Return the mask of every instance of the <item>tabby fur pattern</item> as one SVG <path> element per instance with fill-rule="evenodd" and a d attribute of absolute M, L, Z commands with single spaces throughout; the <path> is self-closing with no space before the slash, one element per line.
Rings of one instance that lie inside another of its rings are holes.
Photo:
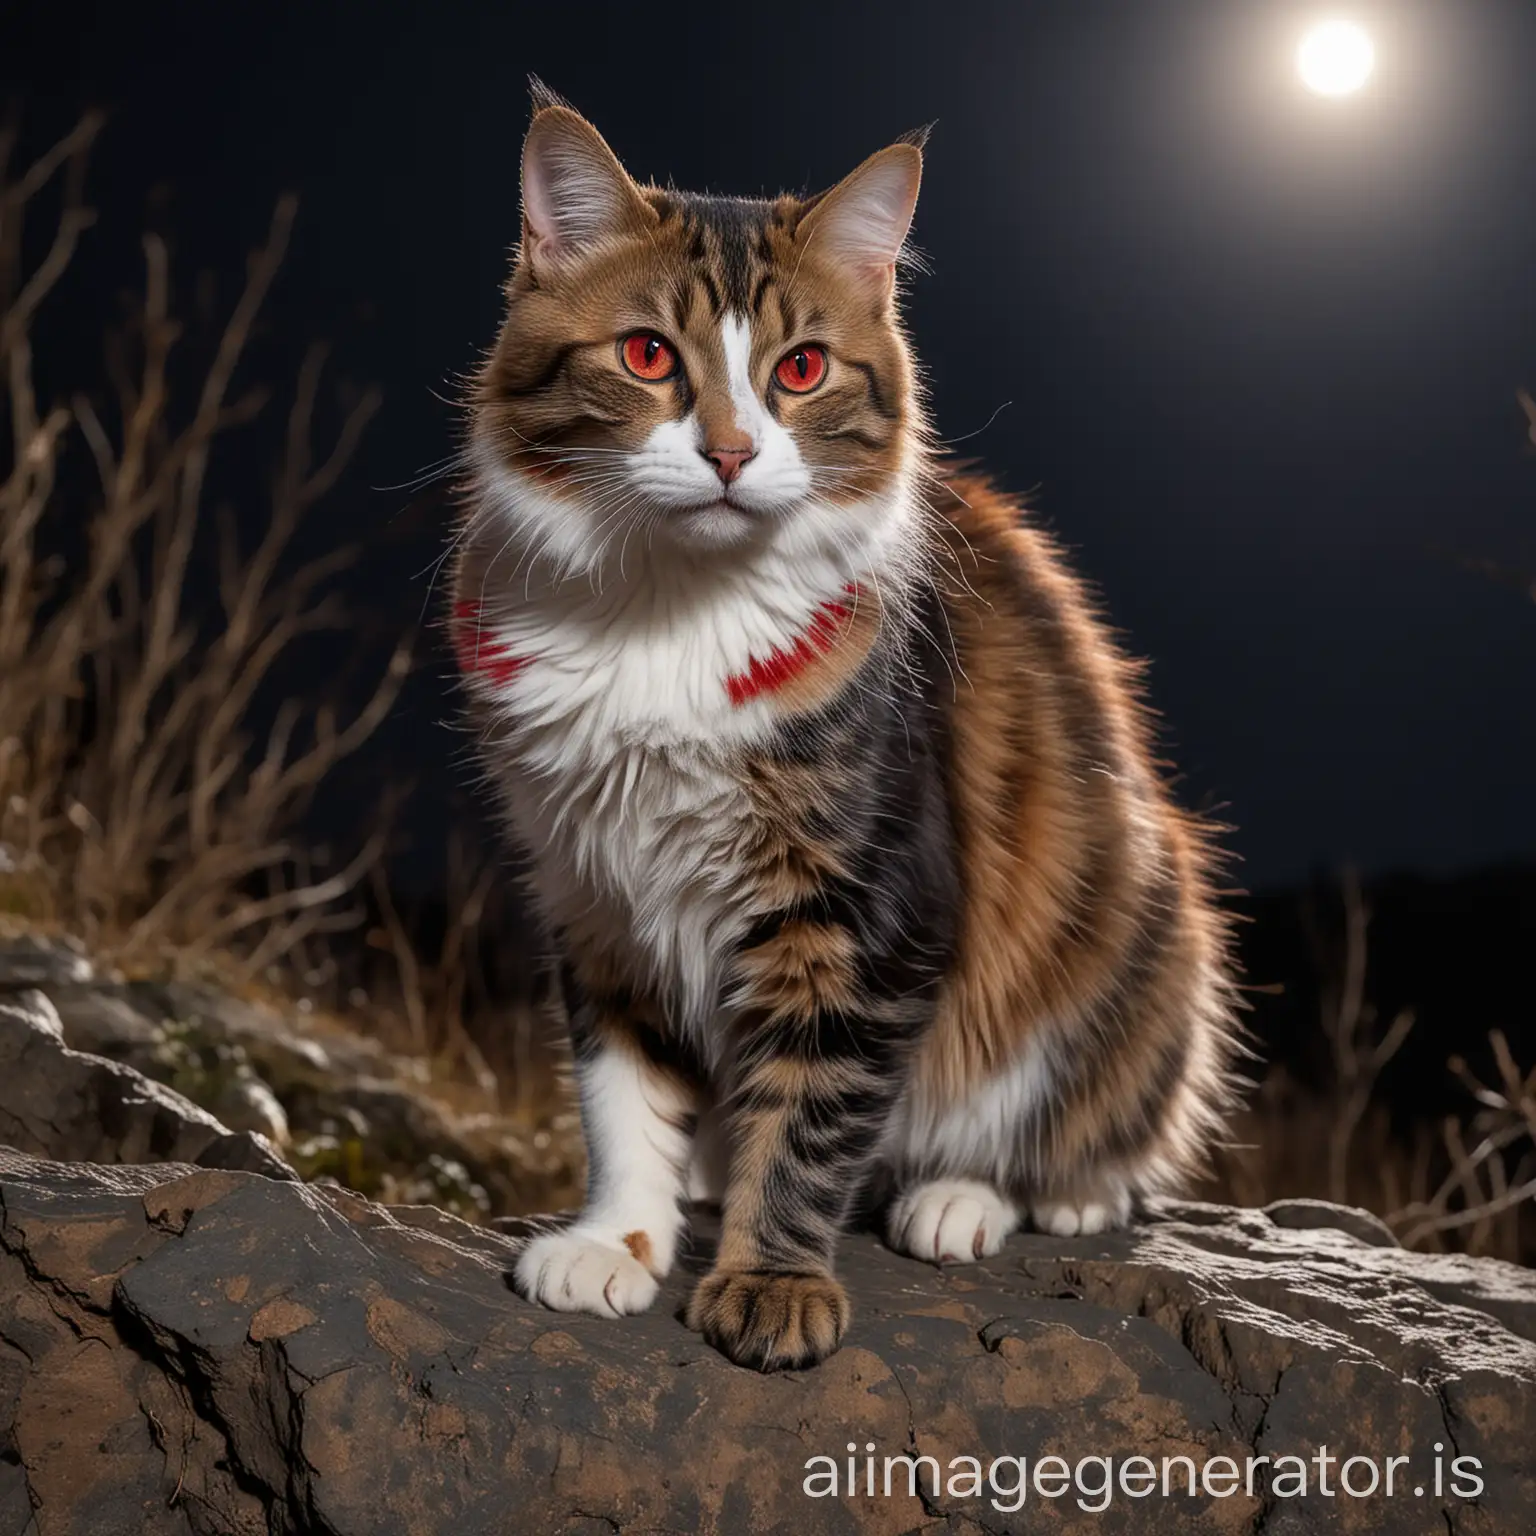
<path fill-rule="evenodd" d="M 635 182 L 586 119 L 539 91 L 523 154 L 523 233 L 506 288 L 506 321 L 472 388 L 464 518 L 456 541 L 453 638 L 483 762 L 558 954 L 589 1156 L 588 1200 L 578 1221 L 530 1241 L 515 1266 L 518 1290 L 549 1307 L 615 1316 L 645 1309 L 677 1256 L 688 1198 L 722 1201 L 722 1238 L 687 1318 L 733 1360 L 762 1369 L 808 1366 L 837 1348 L 851 1315 L 833 1266 L 839 1233 L 866 1203 L 880 1200 L 889 1243 L 934 1264 L 984 1259 L 1026 1220 L 1062 1236 L 1125 1223 L 1140 1200 L 1187 1179 L 1221 1123 L 1235 1036 L 1224 923 L 1213 896 L 1214 855 L 1204 826 L 1176 805 L 1160 772 L 1137 678 L 1054 544 L 1016 501 L 935 451 L 897 304 L 897 271 L 919 187 L 920 135 L 881 150 L 824 195 L 757 200 L 694 195 Z"/>

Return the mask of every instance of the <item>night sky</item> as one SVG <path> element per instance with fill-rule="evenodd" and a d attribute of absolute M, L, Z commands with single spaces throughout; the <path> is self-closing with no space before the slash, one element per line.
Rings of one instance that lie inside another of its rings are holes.
<path fill-rule="evenodd" d="M 1448 870 L 1536 857 L 1536 603 L 1468 562 L 1536 575 L 1536 463 L 1514 395 L 1536 369 L 1536 2 L 1466 0 L 1343 7 L 1376 34 L 1379 70 L 1367 92 L 1342 104 L 1305 96 L 1293 75 L 1294 42 L 1317 8 L 1248 0 L 1072 0 L 984 5 L 288 4 L 9 4 L 0 20 L 0 94 L 19 99 L 36 144 L 89 103 L 111 110 L 91 188 L 102 217 L 71 314 L 135 283 L 134 242 L 147 221 L 171 233 L 184 292 L 205 268 L 229 297 L 282 189 L 301 193 L 300 227 L 254 369 L 289 367 L 310 337 L 331 338 L 340 371 L 384 387 L 384 412 L 313 537 L 368 545 L 351 594 L 383 631 L 419 617 L 449 516 L 441 493 L 393 490 L 454 446 L 453 383 L 494 335 L 507 250 L 518 232 L 517 164 L 532 70 L 589 114 L 636 175 L 741 194 L 826 185 L 904 129 L 935 120 L 914 234 L 933 270 L 913 283 L 907 311 L 942 433 L 1037 503 L 1141 654 L 1188 801 L 1224 807 L 1247 886 L 1285 884 L 1319 865 Z M 431 660 L 361 772 L 414 777 L 417 845 L 431 844 L 450 786 L 467 782 L 438 659 Z M 93 365 L 98 331 L 85 318 L 55 356 Z"/>

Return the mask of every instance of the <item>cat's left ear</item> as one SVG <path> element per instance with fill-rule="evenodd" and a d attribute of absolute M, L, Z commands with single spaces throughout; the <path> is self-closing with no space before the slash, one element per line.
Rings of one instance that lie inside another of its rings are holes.
<path fill-rule="evenodd" d="M 817 198 L 796 228 L 796 243 L 832 257 L 881 292 L 889 294 L 894 284 L 894 269 L 909 230 L 918 195 L 923 159 L 918 143 L 905 141 L 893 144 L 871 156 L 834 187 Z"/>

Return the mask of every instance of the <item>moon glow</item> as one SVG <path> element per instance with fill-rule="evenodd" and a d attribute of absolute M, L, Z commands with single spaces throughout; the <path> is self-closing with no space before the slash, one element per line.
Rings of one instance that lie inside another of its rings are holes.
<path fill-rule="evenodd" d="M 1316 94 L 1335 98 L 1352 95 L 1364 86 L 1372 74 L 1375 61 L 1375 50 L 1369 35 L 1357 24 L 1344 20 L 1330 20 L 1315 25 L 1302 37 L 1297 54 L 1297 67 L 1303 83 Z"/>

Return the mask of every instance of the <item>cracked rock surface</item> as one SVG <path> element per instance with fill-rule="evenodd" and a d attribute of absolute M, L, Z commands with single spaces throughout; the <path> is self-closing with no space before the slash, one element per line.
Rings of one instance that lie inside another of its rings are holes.
<path fill-rule="evenodd" d="M 1267 1214 L 1188 1204 L 1128 1233 L 1069 1239 L 1020 1235 L 995 1260 L 942 1272 L 890 1254 L 869 1234 L 847 1239 L 841 1266 L 857 1314 L 844 1348 L 818 1370 L 763 1378 L 730 1366 L 676 1320 L 704 1244 L 646 1316 L 613 1321 L 537 1311 L 507 1290 L 508 1238 L 429 1207 L 384 1207 L 340 1190 L 185 1164 L 97 1166 L 0 1152 L 0 1425 L 0 1533 L 311 1533 L 798 1532 L 1220 1531 L 1529 1533 L 1536 1525 L 1536 1275 L 1504 1264 L 1411 1254 L 1335 1225 L 1330 1209 Z M 1309 1494 L 1116 1498 L 1100 1515 L 1031 1494 L 1016 1513 L 949 1491 L 863 1495 L 863 1447 L 873 1441 L 878 1455 L 1114 1457 L 1316 1455 L 1412 1458 L 1393 1499 L 1352 1497 Z M 802 1489 L 810 1456 L 846 1458 L 850 1440 L 860 1447 L 860 1494 L 810 1499 Z M 1435 1443 L 1480 1461 L 1484 1492 L 1473 1502 L 1433 1491 Z"/>

